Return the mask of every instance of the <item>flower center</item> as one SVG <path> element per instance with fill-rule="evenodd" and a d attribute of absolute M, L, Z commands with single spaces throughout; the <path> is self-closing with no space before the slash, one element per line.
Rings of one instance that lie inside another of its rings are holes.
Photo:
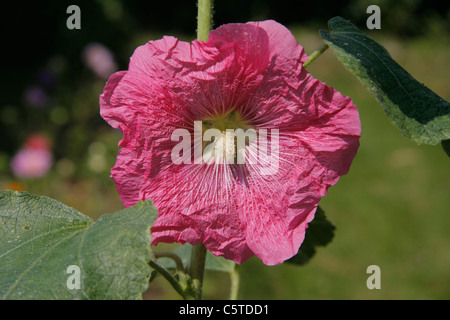
<path fill-rule="evenodd" d="M 221 135 L 220 137 L 211 142 L 205 142 L 204 151 L 203 150 L 204 156 L 206 161 L 210 160 L 214 160 L 218 159 L 221 164 L 224 160 L 228 162 L 233 161 L 236 155 L 236 150 L 235 135 L 233 132 L 229 132 L 225 131 Z"/>
<path fill-rule="evenodd" d="M 238 153 L 236 139 L 236 130 L 239 129 L 245 130 L 252 127 L 243 119 L 238 111 L 234 110 L 230 110 L 229 112 L 202 120 L 202 127 L 203 133 L 209 129 L 216 129 L 220 131 L 221 135 L 215 137 L 214 141 L 203 141 L 203 154 L 209 159 L 217 159 L 224 160 L 228 162 L 233 161 Z"/>
<path fill-rule="evenodd" d="M 202 124 L 203 130 L 208 130 L 206 129 L 214 128 L 224 132 L 228 129 L 247 129 L 252 127 L 243 119 L 238 111 L 232 109 L 226 113 L 202 120 Z"/>

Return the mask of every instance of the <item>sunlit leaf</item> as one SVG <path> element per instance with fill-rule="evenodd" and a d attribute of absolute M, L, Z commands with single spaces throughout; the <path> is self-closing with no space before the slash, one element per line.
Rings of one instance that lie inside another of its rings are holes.
<path fill-rule="evenodd" d="M 3 191 L 0 195 L 0 299 L 142 299 L 142 292 L 146 290 L 151 270 L 147 263 L 151 257 L 150 245 L 151 241 L 150 228 L 156 217 L 156 211 L 151 201 L 141 202 L 134 206 L 112 214 L 104 215 L 96 222 L 72 208 L 52 199 L 23 192 Z M 79 267 L 79 290 L 76 286 L 76 272 L 71 270 L 70 266 Z"/>
<path fill-rule="evenodd" d="M 435 145 L 446 139 L 450 139 L 450 104 L 415 79 L 396 62 L 391 57 L 386 49 L 363 33 L 356 27 L 348 21 L 340 17 L 336 17 L 328 21 L 330 32 L 321 29 L 320 33 L 324 40 L 334 51 L 338 59 L 342 62 L 346 69 L 353 73 L 376 98 L 393 124 L 407 137 L 419 144 L 430 144 Z"/>

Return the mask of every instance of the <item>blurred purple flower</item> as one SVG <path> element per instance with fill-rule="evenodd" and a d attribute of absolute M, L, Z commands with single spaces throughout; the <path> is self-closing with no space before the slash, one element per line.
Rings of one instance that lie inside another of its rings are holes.
<path fill-rule="evenodd" d="M 54 72 L 49 69 L 45 68 L 47 69 L 42 69 L 38 72 L 37 76 L 38 82 L 42 85 L 47 88 L 51 88 L 52 87 L 57 83 L 57 77 Z"/>
<path fill-rule="evenodd" d="M 36 178 L 41 177 L 46 174 L 49 170 L 53 162 L 53 158 L 51 153 L 49 151 L 41 149 L 37 149 L 23 148 L 14 156 L 11 162 L 11 168 L 15 176 L 22 178 Z"/>
<path fill-rule="evenodd" d="M 113 55 L 109 49 L 103 45 L 99 43 L 89 43 L 84 49 L 82 54 L 84 62 L 88 68 L 92 70 L 97 76 L 103 79 L 108 79 L 111 74 L 117 71 L 117 65 L 114 59 Z"/>
<path fill-rule="evenodd" d="M 28 104 L 33 107 L 43 107 L 47 105 L 49 101 L 48 95 L 46 93 L 40 86 L 34 85 L 27 88 L 24 93 L 25 99 Z"/>

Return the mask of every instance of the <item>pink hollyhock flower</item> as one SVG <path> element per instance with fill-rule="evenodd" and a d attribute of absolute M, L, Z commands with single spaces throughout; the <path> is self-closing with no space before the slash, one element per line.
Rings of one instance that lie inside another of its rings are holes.
<path fill-rule="evenodd" d="M 351 100 L 313 77 L 302 66 L 308 57 L 288 29 L 274 21 L 228 24 L 211 31 L 209 41 L 182 42 L 172 37 L 150 42 L 136 49 L 130 60 L 129 70 L 117 72 L 110 77 L 100 98 L 101 115 L 112 127 L 120 129 L 124 135 L 119 144 L 121 148 L 111 174 L 125 207 L 132 206 L 140 200 L 152 199 L 160 212 L 152 230 L 153 245 L 161 242 L 202 243 L 214 254 L 241 263 L 255 254 L 267 265 L 279 264 L 296 254 L 303 240 L 308 223 L 313 219 L 318 203 L 329 187 L 337 182 L 340 176 L 346 174 L 359 146 L 360 124 L 358 112 Z M 189 162 L 176 164 L 172 161 L 171 152 L 179 142 L 170 139 L 177 128 L 194 132 L 194 121 L 199 121 L 207 128 L 218 128 L 223 133 L 228 129 L 275 129 L 279 131 L 279 167 L 273 174 L 262 174 L 263 163 L 227 164 L 222 163 L 214 164 Z"/>

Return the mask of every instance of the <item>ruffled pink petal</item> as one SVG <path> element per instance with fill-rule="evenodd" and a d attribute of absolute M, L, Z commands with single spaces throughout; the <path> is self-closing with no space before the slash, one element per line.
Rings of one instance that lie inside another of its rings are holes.
<path fill-rule="evenodd" d="M 262 169 L 260 165 L 248 166 L 248 172 L 245 176 L 246 181 L 236 193 L 239 203 L 240 211 L 240 220 L 245 221 L 246 229 L 246 240 L 249 247 L 265 264 L 270 265 L 278 264 L 295 255 L 304 239 L 306 226 L 314 217 L 317 205 L 322 197 L 326 195 L 329 187 L 337 182 L 340 176 L 347 171 L 350 163 L 346 160 L 357 152 L 353 145 L 358 139 L 344 135 L 341 139 L 334 140 L 334 151 L 332 157 L 325 155 L 322 149 L 313 151 L 303 143 L 305 137 L 300 133 L 296 135 L 292 133 L 286 134 L 280 131 L 279 169 L 275 174 L 266 176 L 261 175 Z M 324 133 L 321 138 L 329 138 Z M 348 153 L 353 153 L 349 157 Z"/>
<path fill-rule="evenodd" d="M 128 71 L 119 71 L 110 76 L 110 77 L 104 88 L 103 92 L 100 96 L 99 102 L 100 104 L 100 114 L 111 126 L 115 128 L 120 128 L 120 123 L 124 123 L 119 119 L 123 118 L 121 117 L 114 116 L 114 114 L 121 114 L 120 110 L 117 110 L 119 108 L 124 108 L 124 111 L 127 112 L 127 106 L 116 106 L 111 103 L 111 97 L 114 92 L 120 81 L 127 72 Z M 114 111 L 116 110 L 119 112 Z"/>
<path fill-rule="evenodd" d="M 356 107 L 351 100 L 318 80 L 314 79 L 302 68 L 298 77 L 289 77 L 284 73 L 276 73 L 266 76 L 260 87 L 249 102 L 249 105 L 258 106 L 252 114 L 252 122 L 256 128 L 275 129 L 280 130 L 279 171 L 274 175 L 263 177 L 258 176 L 259 166 L 250 166 L 248 178 L 251 188 L 241 190 L 237 195 L 242 196 L 243 219 L 247 218 L 246 239 L 250 249 L 267 265 L 278 264 L 295 255 L 303 241 L 308 222 L 312 220 L 320 199 L 327 194 L 327 189 L 338 181 L 339 177 L 347 173 L 359 146 L 360 122 Z"/>
<path fill-rule="evenodd" d="M 269 39 L 269 43 L 270 61 L 274 57 L 278 57 L 280 65 L 280 67 L 287 67 L 286 63 L 290 61 L 300 62 L 302 65 L 309 58 L 305 53 L 303 47 L 299 45 L 292 33 L 283 25 L 273 20 L 265 20 L 267 21 L 250 22 L 246 23 L 262 28 Z"/>
<path fill-rule="evenodd" d="M 315 170 L 315 161 L 309 153 L 303 151 L 303 156 L 293 154 L 286 152 L 289 148 L 280 148 L 280 167 L 275 175 L 261 176 L 261 168 L 257 165 L 249 167 L 249 172 L 246 176 L 246 183 L 236 192 L 240 206 L 240 219 L 246 223 L 246 241 L 250 249 L 267 265 L 273 265 L 281 263 L 296 254 L 303 240 L 307 223 L 313 219 L 317 204 L 320 197 L 320 184 L 310 180 L 320 175 L 321 171 Z M 251 185 L 249 189 L 246 184 Z"/>

